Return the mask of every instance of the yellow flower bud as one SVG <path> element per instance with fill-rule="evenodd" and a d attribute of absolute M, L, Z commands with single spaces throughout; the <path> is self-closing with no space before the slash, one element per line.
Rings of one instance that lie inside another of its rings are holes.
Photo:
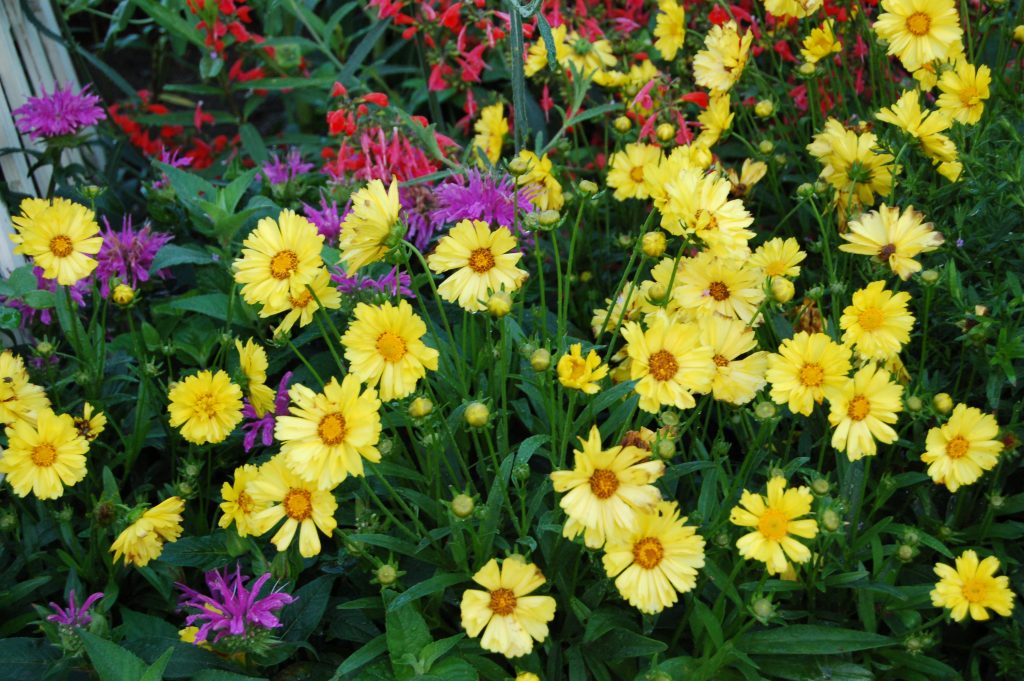
<path fill-rule="evenodd" d="M 616 130 L 621 133 L 628 132 L 632 127 L 632 121 L 628 117 L 624 116 L 619 116 L 614 120 L 613 125 Z"/>
<path fill-rule="evenodd" d="M 433 404 L 431 400 L 425 397 L 417 397 L 410 403 L 408 411 L 410 416 L 413 418 L 422 418 L 430 414 L 433 409 Z"/>
<path fill-rule="evenodd" d="M 662 256 L 666 249 L 667 241 L 664 232 L 658 230 L 646 232 L 643 236 L 641 245 L 645 255 L 652 258 L 657 258 Z"/>
<path fill-rule="evenodd" d="M 487 308 L 489 313 L 496 318 L 500 318 L 508 314 L 511 310 L 513 301 L 511 295 L 503 290 L 492 294 L 487 301 Z"/>
<path fill-rule="evenodd" d="M 1024 44 L 1024 25 L 1019 25 L 1014 28 L 1013 35 L 1013 39 L 1015 42 Z"/>
<path fill-rule="evenodd" d="M 774 143 L 769 140 L 762 140 L 758 146 L 760 152 L 767 155 L 772 153 L 775 148 Z"/>
<path fill-rule="evenodd" d="M 949 393 L 937 393 L 933 398 L 933 406 L 935 410 L 942 414 L 948 414 L 953 408 L 953 401 Z"/>
<path fill-rule="evenodd" d="M 595 194 L 599 191 L 599 187 L 595 182 L 588 180 L 582 180 L 579 184 L 578 188 L 581 194 L 587 195 L 591 195 Z"/>
<path fill-rule="evenodd" d="M 764 118 L 771 116 L 774 111 L 774 104 L 770 99 L 759 100 L 755 106 L 755 115 L 759 117 Z"/>
<path fill-rule="evenodd" d="M 532 353 L 529 360 L 530 364 L 534 371 L 541 372 L 545 371 L 550 367 L 551 361 L 551 354 L 547 349 L 539 348 Z"/>
<path fill-rule="evenodd" d="M 780 304 L 784 304 L 792 300 L 795 293 L 795 286 L 791 281 L 783 277 L 773 277 L 771 284 L 771 293 L 774 300 Z"/>
<path fill-rule="evenodd" d="M 135 299 L 135 292 L 131 287 L 125 284 L 119 284 L 113 291 L 111 295 L 113 300 L 116 304 L 124 306 L 129 304 Z"/>
<path fill-rule="evenodd" d="M 465 494 L 458 494 L 451 500 L 451 510 L 456 517 L 465 518 L 473 513 L 475 506 L 474 500 L 469 496 Z"/>
<path fill-rule="evenodd" d="M 675 137 L 676 131 L 675 127 L 669 123 L 661 123 L 656 128 L 655 132 L 658 140 L 663 142 L 667 142 L 671 140 Z"/>
<path fill-rule="evenodd" d="M 464 415 L 465 421 L 470 427 L 479 428 L 488 425 L 490 414 L 488 407 L 483 402 L 471 402 L 466 408 Z"/>

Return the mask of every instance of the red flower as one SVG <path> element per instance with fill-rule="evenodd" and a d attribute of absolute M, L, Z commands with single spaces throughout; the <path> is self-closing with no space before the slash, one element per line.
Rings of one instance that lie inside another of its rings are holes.
<path fill-rule="evenodd" d="M 381 107 L 387 107 L 389 104 L 389 100 L 386 94 L 378 92 L 371 92 L 362 98 L 364 101 L 375 104 Z"/>
<path fill-rule="evenodd" d="M 193 120 L 194 126 L 197 131 L 201 131 L 202 125 L 205 123 L 213 124 L 215 122 L 214 117 L 210 114 L 202 111 L 203 102 L 199 101 L 196 105 Z"/>

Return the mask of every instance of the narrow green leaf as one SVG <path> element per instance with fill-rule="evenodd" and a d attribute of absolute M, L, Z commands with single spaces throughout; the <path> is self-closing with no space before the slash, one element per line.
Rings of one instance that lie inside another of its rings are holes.
<path fill-rule="evenodd" d="M 747 633 L 736 642 L 737 649 L 749 654 L 802 655 L 832 655 L 897 645 L 899 641 L 886 636 L 863 631 L 818 625 L 804 625 L 798 624 Z"/>

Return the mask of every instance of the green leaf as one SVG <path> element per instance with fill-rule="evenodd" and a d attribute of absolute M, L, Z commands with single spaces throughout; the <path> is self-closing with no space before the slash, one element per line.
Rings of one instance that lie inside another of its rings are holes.
<path fill-rule="evenodd" d="M 225 293 L 210 293 L 198 295 L 184 296 L 153 307 L 154 314 L 174 314 L 180 312 L 194 312 L 208 316 L 221 321 L 227 321 L 228 297 Z"/>
<path fill-rule="evenodd" d="M 381 655 L 387 650 L 388 643 L 385 635 L 381 634 L 363 646 L 347 657 L 345 661 L 338 667 L 331 681 L 336 681 L 368 664 Z"/>
<path fill-rule="evenodd" d="M 262 163 L 268 160 L 269 156 L 265 143 L 256 128 L 251 123 L 245 123 L 239 129 L 240 138 L 244 149 L 255 162 Z"/>
<path fill-rule="evenodd" d="M 164 672 L 174 652 L 173 646 L 167 649 L 146 671 L 144 675 L 141 677 L 140 681 L 162 681 Z"/>
<path fill-rule="evenodd" d="M 537 12 L 537 25 L 544 43 L 548 59 L 548 65 L 552 71 L 558 72 L 557 53 L 550 25 L 542 12 Z"/>
<path fill-rule="evenodd" d="M 421 651 L 433 641 L 428 627 L 422 616 L 411 602 L 402 607 L 394 610 L 389 609 L 386 615 L 386 634 L 388 651 L 397 673 L 398 667 L 406 666 L 398 662 L 409 655 L 413 659 L 418 659 Z M 385 595 L 385 601 L 390 601 L 394 596 L 393 592 L 387 591 Z"/>
<path fill-rule="evenodd" d="M 40 290 L 27 292 L 23 297 L 25 304 L 34 309 L 49 309 L 54 307 L 56 303 L 54 293 L 50 291 Z"/>
<path fill-rule="evenodd" d="M 7 638 L 0 640 L 0 658 L 3 662 L 3 678 L 9 681 L 37 681 L 45 677 L 47 671 L 51 670 L 58 659 L 58 649 L 43 639 L 31 638 Z"/>
<path fill-rule="evenodd" d="M 173 244 L 165 244 L 157 253 L 149 270 L 151 274 L 159 270 L 183 264 L 196 265 L 211 265 L 217 262 L 213 254 L 203 249 L 186 246 L 180 246 Z"/>
<path fill-rule="evenodd" d="M 328 606 L 335 575 L 323 575 L 301 587 L 292 595 L 296 598 L 296 602 L 288 606 L 282 613 L 281 620 L 284 627 L 281 637 L 288 641 L 305 641 L 314 632 L 321 621 Z"/>
<path fill-rule="evenodd" d="M 231 562 L 232 557 L 226 546 L 226 537 L 224 531 L 218 531 L 208 535 L 200 536 L 184 537 L 166 545 L 159 559 L 168 564 L 181 567 L 192 567 L 201 569 L 205 571 L 221 567 Z"/>
<path fill-rule="evenodd" d="M 527 463 L 537 450 L 544 444 L 550 440 L 550 436 L 545 434 L 540 435 L 533 435 L 522 442 L 519 447 L 515 460 L 515 464 Z"/>
<path fill-rule="evenodd" d="M 383 34 L 391 26 L 390 18 L 383 21 L 376 21 L 345 60 L 345 65 L 340 74 L 339 80 L 349 86 L 356 83 L 355 73 L 369 54 Z"/>
<path fill-rule="evenodd" d="M 222 670 L 202 670 L 193 677 L 193 681 L 266 681 L 265 677 L 253 677 Z"/>
<path fill-rule="evenodd" d="M 458 644 L 466 636 L 463 632 L 443 639 L 429 643 L 420 653 L 420 659 L 424 668 L 430 671 L 436 661 L 442 657 Z"/>
<path fill-rule="evenodd" d="M 138 656 L 116 644 L 79 628 L 78 633 L 100 681 L 138 681 L 146 674 L 147 666 Z"/>
<path fill-rule="evenodd" d="M 440 573 L 416 584 L 396 597 L 388 606 L 388 611 L 396 610 L 422 597 L 443 591 L 447 587 L 467 581 L 469 577 L 463 574 Z"/>
<path fill-rule="evenodd" d="M 603 636 L 591 645 L 591 650 L 614 651 L 615 658 L 620 659 L 635 657 L 651 657 L 665 651 L 668 647 L 666 643 L 642 635 L 633 631 L 625 629 L 617 629 Z"/>
<path fill-rule="evenodd" d="M 170 33 L 193 44 L 205 54 L 207 50 L 202 39 L 192 25 L 185 21 L 178 12 L 167 8 L 155 0 L 132 0 L 136 5 L 152 18 L 163 28 Z"/>
<path fill-rule="evenodd" d="M 798 624 L 747 633 L 738 640 L 736 645 L 739 650 L 749 654 L 801 655 L 832 655 L 885 647 L 898 644 L 898 640 L 885 636 L 863 631 L 817 625 L 804 625 Z"/>
<path fill-rule="evenodd" d="M 7 278 L 5 284 L 10 289 L 10 294 L 4 293 L 4 295 L 21 298 L 28 292 L 37 290 L 38 286 L 37 278 L 33 272 L 33 264 L 27 264 L 13 270 Z"/>
<path fill-rule="evenodd" d="M 426 681 L 475 681 L 480 678 L 475 668 L 467 662 L 463 660 L 455 658 L 449 658 L 442 661 L 430 670 L 429 674 L 422 675 L 416 678 Z"/>

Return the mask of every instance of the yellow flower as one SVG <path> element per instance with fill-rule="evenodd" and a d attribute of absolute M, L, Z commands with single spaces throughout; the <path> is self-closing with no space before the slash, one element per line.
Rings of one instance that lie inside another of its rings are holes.
<path fill-rule="evenodd" d="M 686 525 L 687 517 L 680 517 L 676 502 L 659 502 L 653 510 L 638 512 L 636 521 L 622 534 L 610 537 L 602 560 L 605 571 L 609 578 L 615 578 L 615 584 L 620 594 L 634 607 L 646 614 L 656 614 L 678 602 L 678 593 L 687 593 L 695 587 L 697 571 L 705 565 L 704 550 L 705 542 L 693 526 Z"/>
<path fill-rule="evenodd" d="M 70 286 L 90 275 L 97 265 L 97 261 L 89 257 L 99 252 L 103 243 L 93 211 L 81 205 L 62 198 L 50 200 L 27 198 L 20 203 L 21 215 L 13 217 L 11 221 L 17 232 L 9 237 L 16 245 L 14 252 L 30 256 L 35 266 L 42 268 L 44 277 L 57 280 L 60 285 Z"/>
<path fill-rule="evenodd" d="M 831 400 L 839 394 L 846 383 L 850 365 L 851 351 L 844 346 L 837 344 L 823 333 L 798 332 L 792 339 L 783 340 L 778 352 L 769 356 L 766 378 L 772 384 L 771 397 L 776 404 L 787 404 L 794 414 L 810 415 L 815 403 L 821 403 L 826 396 Z"/>
<path fill-rule="evenodd" d="M 736 542 L 737 547 L 744 558 L 764 562 L 769 575 L 783 573 L 789 566 L 788 561 L 798 564 L 807 563 L 811 557 L 810 549 L 795 538 L 813 539 L 818 534 L 818 525 L 814 519 L 801 519 L 811 512 L 813 496 L 807 486 L 786 489 L 786 481 L 783 477 L 777 476 L 768 481 L 766 496 L 744 490 L 738 505 L 731 510 L 730 520 L 735 526 L 755 528 Z"/>
<path fill-rule="evenodd" d="M 364 474 L 362 458 L 377 464 L 381 457 L 376 445 L 379 441 L 381 431 L 380 408 L 381 404 L 373 387 L 360 392 L 361 383 L 354 375 L 348 374 L 339 385 L 337 378 L 332 378 L 319 394 L 298 383 L 288 390 L 291 401 L 290 414 L 277 417 L 275 425 L 275 437 L 282 443 L 281 454 L 290 469 L 306 482 L 313 483 L 323 490 L 333 489 L 350 475 L 358 477 Z"/>
<path fill-rule="evenodd" d="M 739 360 L 739 356 L 757 348 L 757 343 L 753 330 L 741 321 L 715 316 L 701 318 L 698 323 L 701 330 L 701 343 L 712 349 L 715 372 L 712 385 L 712 394 L 714 399 L 737 405 L 745 404 L 752 400 L 766 383 L 765 375 L 767 367 L 768 352 L 757 351 Z"/>
<path fill-rule="evenodd" d="M 242 390 L 231 381 L 227 373 L 219 370 L 215 373 L 201 371 L 173 385 L 168 394 L 169 402 L 170 426 L 180 428 L 183 437 L 194 444 L 219 443 L 226 439 L 242 419 Z"/>
<path fill-rule="evenodd" d="M 415 390 L 417 381 L 426 376 L 426 370 L 437 370 L 439 352 L 421 342 L 428 329 L 422 319 L 415 314 L 407 301 L 401 299 L 396 307 L 387 301 L 381 305 L 358 304 L 354 311 L 354 319 L 341 339 L 345 349 L 345 357 L 350 363 L 350 371 L 370 387 L 378 387 L 380 399 L 386 402 L 406 397 Z"/>
<path fill-rule="evenodd" d="M 50 402 L 42 387 L 30 383 L 28 374 L 20 357 L 7 349 L 0 353 L 0 425 L 9 426 L 23 420 L 35 425 L 38 411 L 49 408 Z"/>
<path fill-rule="evenodd" d="M 926 111 L 921 108 L 919 94 L 916 90 L 905 91 L 898 101 L 890 108 L 882 108 L 875 117 L 879 120 L 895 125 L 920 142 L 923 153 L 937 163 L 955 161 L 957 154 L 956 147 L 950 138 L 943 133 L 951 127 L 951 117 L 944 111 Z"/>
<path fill-rule="evenodd" d="M 701 253 L 697 257 L 687 260 L 677 280 L 677 285 L 672 294 L 678 298 L 681 307 L 701 315 L 716 314 L 726 317 L 739 319 L 748 324 L 754 321 L 758 308 L 765 296 L 758 270 L 739 261 L 713 257 L 707 253 Z"/>
<path fill-rule="evenodd" d="M 925 63 L 944 58 L 960 43 L 962 32 L 954 0 L 882 0 L 881 6 L 884 11 L 873 24 L 873 28 L 880 37 L 888 42 L 887 53 L 898 57 L 908 71 L 915 71 Z"/>
<path fill-rule="evenodd" d="M 798 241 L 794 238 L 784 238 L 776 237 L 764 243 L 756 249 L 750 259 L 751 265 L 760 268 L 767 277 L 784 277 L 795 278 L 800 274 L 800 264 L 806 257 L 806 253 L 801 250 Z"/>
<path fill-rule="evenodd" d="M 308 285 L 312 292 L 308 288 L 287 297 L 281 305 L 264 305 L 260 312 L 260 317 L 270 317 L 285 311 L 285 315 L 274 331 L 276 336 L 286 333 L 298 322 L 300 328 L 307 326 L 313 319 L 314 315 L 321 305 L 326 309 L 338 309 L 341 304 L 341 296 L 337 289 L 331 286 L 331 274 L 326 268 L 320 268 L 315 274 L 313 279 Z"/>
<path fill-rule="evenodd" d="M 256 228 L 243 242 L 242 256 L 234 261 L 235 281 L 242 284 L 241 293 L 246 303 L 268 305 L 274 307 L 285 305 L 289 296 L 300 295 L 322 266 L 321 252 L 323 240 L 316 227 L 305 218 L 289 210 L 283 210 L 276 221 L 268 217 L 260 220 Z"/>
<path fill-rule="evenodd" d="M 528 51 L 524 71 L 525 77 L 531 77 L 548 66 L 548 53 L 545 41 L 538 35 L 536 40 L 530 47 Z M 555 62 L 561 65 L 564 64 L 570 48 L 566 43 L 566 37 L 568 29 L 566 24 L 560 25 L 551 27 L 551 35 L 555 50 Z"/>
<path fill-rule="evenodd" d="M 902 279 L 907 280 L 912 274 L 921 270 L 922 266 L 914 258 L 920 253 L 934 251 L 944 242 L 943 236 L 934 230 L 932 223 L 924 221 L 924 215 L 910 206 L 903 212 L 897 207 L 888 207 L 883 203 L 878 210 L 863 214 L 848 224 L 848 231 L 840 235 L 849 243 L 840 245 L 839 249 L 845 252 L 876 257 Z"/>
<path fill-rule="evenodd" d="M 731 188 L 731 195 L 739 197 L 744 197 L 749 194 L 752 188 L 764 178 L 767 172 L 768 168 L 767 164 L 761 161 L 755 161 L 748 158 L 743 161 L 739 175 L 733 168 L 727 169 L 727 175 Z"/>
<path fill-rule="evenodd" d="M 21 419 L 4 430 L 8 439 L 8 447 L 0 456 L 0 473 L 6 474 L 15 494 L 20 497 L 26 497 L 30 491 L 39 499 L 56 499 L 63 495 L 64 487 L 71 487 L 83 479 L 87 472 L 85 455 L 89 448 L 88 441 L 79 435 L 71 416 L 64 414 L 58 415 L 48 408 L 39 411 L 36 426 Z"/>
<path fill-rule="evenodd" d="M 380 261 L 406 232 L 399 222 L 400 205 L 397 179 L 393 179 L 387 190 L 381 180 L 375 178 L 352 195 L 352 208 L 342 223 L 339 244 L 342 260 L 349 275 L 366 265 Z"/>
<path fill-rule="evenodd" d="M 283 455 L 277 455 L 261 466 L 257 478 L 248 484 L 252 501 L 264 509 L 253 515 L 251 527 L 257 528 L 255 534 L 263 534 L 284 520 L 279 529 L 270 540 L 279 551 L 286 551 L 299 531 L 299 554 L 306 558 L 318 555 L 322 549 L 318 530 L 330 537 L 338 525 L 334 517 L 338 504 L 330 491 L 319 489 L 315 484 L 306 482 L 292 472 L 285 463 Z"/>
<path fill-rule="evenodd" d="M 686 28 L 684 8 L 672 0 L 660 0 L 658 4 L 659 11 L 656 16 L 656 26 L 653 33 L 656 39 L 654 44 L 665 60 L 670 61 L 674 60 L 678 51 L 684 46 Z"/>
<path fill-rule="evenodd" d="M 239 356 L 241 370 L 246 379 L 246 386 L 247 396 L 256 413 L 257 417 L 261 417 L 274 408 L 275 391 L 266 385 L 268 364 L 267 352 L 250 337 L 243 346 L 241 340 L 235 339 L 235 346 Z"/>
<path fill-rule="evenodd" d="M 826 122 L 823 132 L 816 134 L 806 149 L 825 166 L 819 176 L 842 193 L 856 196 L 861 206 L 873 206 L 875 194 L 887 195 L 891 192 L 894 172 L 893 156 L 882 152 L 877 145 L 877 137 L 871 132 L 860 133 L 846 129 L 837 119 L 829 118 Z"/>
<path fill-rule="evenodd" d="M 643 314 L 646 321 L 664 313 L 676 321 L 694 321 L 693 316 L 687 311 L 681 310 L 677 297 L 670 294 L 671 290 L 679 285 L 684 261 L 677 261 L 671 257 L 665 257 L 651 269 L 650 278 L 640 283 L 638 290 L 633 296 L 639 299 L 639 309 Z"/>
<path fill-rule="evenodd" d="M 814 64 L 832 54 L 840 52 L 842 48 L 841 42 L 836 37 L 833 29 L 834 23 L 832 19 L 827 19 L 821 26 L 812 30 L 808 37 L 804 39 L 801 54 L 807 63 Z"/>
<path fill-rule="evenodd" d="M 634 293 L 627 301 L 627 292 L 619 293 L 614 303 L 609 299 L 605 299 L 605 308 L 595 308 L 591 320 L 591 327 L 592 333 L 596 337 L 603 333 L 610 332 L 614 333 L 619 327 L 620 319 L 622 323 L 639 319 L 640 303 L 640 297 Z"/>
<path fill-rule="evenodd" d="M 714 93 L 728 92 L 741 76 L 747 61 L 754 34 L 749 31 L 741 37 L 736 22 L 731 20 L 724 24 L 714 26 L 705 36 L 705 49 L 697 53 L 694 59 L 694 77 L 697 84 L 710 90 Z"/>
<path fill-rule="evenodd" d="M 992 555 L 980 561 L 975 551 L 968 549 L 955 560 L 955 567 L 940 563 L 936 564 L 934 572 L 940 579 L 930 594 L 934 606 L 949 609 L 952 618 L 959 623 L 969 615 L 975 621 L 989 620 L 989 609 L 1001 616 L 1010 616 L 1014 606 L 1014 592 L 1010 589 L 1008 576 L 994 576 L 1000 566 L 999 560 Z"/>
<path fill-rule="evenodd" d="M 534 563 L 527 563 L 520 556 L 510 556 L 504 560 L 499 568 L 497 560 L 492 558 L 472 578 L 487 591 L 469 589 L 464 592 L 461 603 L 461 624 L 472 639 L 483 633 L 480 644 L 483 649 L 512 659 L 532 653 L 534 641 L 543 642 L 548 636 L 548 624 L 554 617 L 557 602 L 551 596 L 529 595 L 545 583 L 544 576 Z"/>
<path fill-rule="evenodd" d="M 804 18 L 814 13 L 822 6 L 823 0 L 765 0 L 765 7 L 766 11 L 775 16 L 781 18 Z"/>
<path fill-rule="evenodd" d="M 260 534 L 261 530 L 254 519 L 256 513 L 264 509 L 252 499 L 250 485 L 259 476 L 259 467 L 249 464 L 245 464 L 235 469 L 233 477 L 233 483 L 223 482 L 221 490 L 221 494 L 224 501 L 219 505 L 223 514 L 218 523 L 221 528 L 227 528 L 231 523 L 235 524 L 237 534 L 241 537 L 245 537 L 251 534 Z"/>
<path fill-rule="evenodd" d="M 608 366 L 603 364 L 600 357 L 596 351 L 591 349 L 586 358 L 582 357 L 581 343 L 577 343 L 570 346 L 570 351 L 562 355 L 557 364 L 557 370 L 560 383 L 563 387 L 579 390 L 591 395 L 596 394 L 600 389 L 599 383 L 608 373 Z"/>
<path fill-rule="evenodd" d="M 639 510 L 651 510 L 661 499 L 661 492 L 651 484 L 663 475 L 665 467 L 663 462 L 650 460 L 650 452 L 634 446 L 615 446 L 603 450 L 598 427 L 593 426 L 587 439 L 580 438 L 582 450 L 574 450 L 574 469 L 567 471 L 554 471 L 551 475 L 555 492 L 564 493 L 559 504 L 568 517 L 562 535 L 572 540 L 582 532 L 588 548 L 597 548 L 634 528 Z"/>
<path fill-rule="evenodd" d="M 559 63 L 567 70 L 571 64 L 581 75 L 596 78 L 605 68 L 615 66 L 616 60 L 610 42 L 606 39 L 599 39 L 592 42 L 587 38 L 574 31 L 567 36 L 566 41 L 567 49 L 564 60 Z"/>
<path fill-rule="evenodd" d="M 858 355 L 863 358 L 884 361 L 898 354 L 904 344 L 908 343 L 915 318 L 907 310 L 907 304 L 910 300 L 910 294 L 905 292 L 894 293 L 885 289 L 885 281 L 874 281 L 852 295 L 852 304 L 844 309 L 839 325 L 844 331 L 842 343 L 854 346 Z"/>
<path fill-rule="evenodd" d="M 81 437 L 90 442 L 94 441 L 105 429 L 107 419 L 104 413 L 99 411 L 94 412 L 94 408 L 90 403 L 86 402 L 83 406 L 83 413 L 81 417 L 74 417 L 73 421 L 76 429 Z"/>
<path fill-rule="evenodd" d="M 936 103 L 940 110 L 946 112 L 962 124 L 973 125 L 979 121 L 984 109 L 984 101 L 990 97 L 991 72 L 986 64 L 976 68 L 965 60 L 960 60 L 953 70 L 944 72 L 938 82 L 938 87 L 942 93 Z"/>
<path fill-rule="evenodd" d="M 930 429 L 926 438 L 926 450 L 920 459 L 928 465 L 928 474 L 936 484 L 945 484 L 951 492 L 956 492 L 959 487 L 974 484 L 983 473 L 995 467 L 998 461 L 998 457 L 1004 446 L 997 438 L 999 429 L 995 418 L 973 407 L 957 404 L 947 424 Z"/>
<path fill-rule="evenodd" d="M 664 316 L 653 319 L 646 333 L 635 321 L 624 324 L 622 334 L 627 342 L 626 350 L 631 362 L 631 378 L 638 381 L 634 389 L 641 398 L 638 406 L 645 411 L 655 413 L 663 406 L 673 406 L 680 409 L 687 409 L 696 406 L 692 392 L 708 392 L 715 374 L 712 349 L 700 343 L 700 330 L 695 324 L 673 322 Z"/>
<path fill-rule="evenodd" d="M 184 501 L 177 496 L 169 498 L 144 512 L 139 519 L 130 525 L 118 536 L 110 547 L 110 551 L 114 553 L 113 562 L 116 563 L 123 555 L 125 565 L 132 564 L 143 568 L 152 560 L 157 559 L 162 552 L 165 543 L 171 543 L 177 540 L 182 532 L 182 513 L 184 509 Z"/>
<path fill-rule="evenodd" d="M 474 125 L 476 135 L 472 143 L 473 155 L 481 166 L 485 165 L 482 159 L 487 159 L 492 167 L 500 159 L 501 151 L 505 137 L 509 131 L 509 124 L 505 117 L 503 104 L 499 102 L 481 109 L 479 118 Z"/>
<path fill-rule="evenodd" d="M 517 245 L 508 228 L 502 226 L 492 232 L 486 222 L 475 220 L 462 220 L 440 239 L 434 251 L 427 259 L 431 271 L 439 273 L 455 270 L 437 289 L 443 299 L 458 304 L 467 311 L 477 312 L 486 310 L 486 302 L 491 292 L 518 290 L 529 273 L 516 267 L 523 254 L 519 252 L 509 252 Z"/>
<path fill-rule="evenodd" d="M 954 161 L 952 162 L 947 162 L 939 163 L 936 167 L 937 172 L 951 182 L 957 182 L 959 179 L 963 169 L 962 163 L 958 161 Z"/>
<path fill-rule="evenodd" d="M 651 195 L 651 184 L 650 180 L 661 160 L 661 151 L 658 147 L 643 143 L 629 143 L 622 150 L 612 154 L 607 177 L 607 185 L 615 190 L 614 195 L 615 200 L 623 201 L 630 198 L 645 199 Z"/>
<path fill-rule="evenodd" d="M 532 151 L 522 150 L 517 158 L 525 163 L 528 171 L 517 178 L 518 186 L 524 186 L 533 191 L 531 201 L 539 210 L 560 210 L 564 204 L 564 198 L 561 186 L 552 171 L 553 165 L 546 153 L 540 158 Z"/>
<path fill-rule="evenodd" d="M 890 373 L 869 363 L 858 371 L 846 384 L 839 394 L 832 398 L 829 422 L 835 429 L 832 439 L 832 446 L 840 451 L 845 451 L 850 461 L 855 461 L 865 456 L 874 456 L 877 452 L 876 441 L 889 445 L 899 437 L 896 432 L 889 424 L 897 423 L 897 415 L 902 409 L 903 386 L 890 382 Z"/>
<path fill-rule="evenodd" d="M 727 179 L 717 174 L 705 175 L 700 170 L 686 170 L 665 182 L 664 189 L 666 198 L 660 209 L 662 217 L 661 226 L 672 234 L 694 234 L 707 245 L 707 255 L 728 258 L 746 258 L 749 254 L 748 241 L 755 235 L 748 227 L 752 225 L 753 218 L 740 199 L 730 199 L 731 184 Z"/>

